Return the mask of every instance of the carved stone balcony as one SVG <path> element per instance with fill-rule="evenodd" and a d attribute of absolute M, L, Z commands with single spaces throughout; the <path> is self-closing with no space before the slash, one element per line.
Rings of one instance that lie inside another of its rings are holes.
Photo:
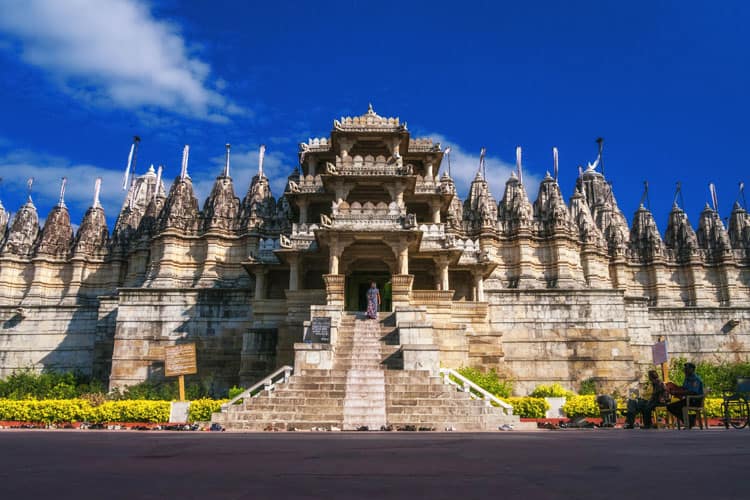
<path fill-rule="evenodd" d="M 294 181 L 290 180 L 287 185 L 286 193 L 291 194 L 297 194 L 301 193 L 304 194 L 325 193 L 325 188 L 319 175 L 314 176 L 310 175 L 300 177 L 298 181 Z"/>

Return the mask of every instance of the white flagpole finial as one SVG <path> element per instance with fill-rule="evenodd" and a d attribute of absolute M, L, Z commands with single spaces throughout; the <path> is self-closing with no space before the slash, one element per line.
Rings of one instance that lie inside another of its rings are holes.
<path fill-rule="evenodd" d="M 34 181 L 34 177 L 29 177 L 27 180 L 27 192 L 28 202 L 32 202 L 32 198 L 31 194 Z"/>
<path fill-rule="evenodd" d="M 100 199 L 100 194 L 102 178 L 101 177 L 97 177 L 95 181 L 94 197 L 92 207 L 95 208 L 101 208 Z"/>
<path fill-rule="evenodd" d="M 713 207 L 714 211 L 718 213 L 718 200 L 716 190 L 714 183 L 710 183 L 709 188 L 712 200 Z"/>
<path fill-rule="evenodd" d="M 485 164 L 486 148 L 482 147 L 480 151 L 479 171 L 482 173 L 483 179 L 486 173 Z"/>
<path fill-rule="evenodd" d="M 67 180 L 67 178 L 66 177 L 62 177 L 60 191 L 59 198 L 57 206 L 60 207 L 65 207 L 64 197 Z"/>
<path fill-rule="evenodd" d="M 185 145 L 183 151 L 181 170 L 180 177 L 181 180 L 185 180 L 188 175 L 187 170 L 188 166 L 189 152 L 189 145 Z"/>
<path fill-rule="evenodd" d="M 154 199 L 155 199 L 159 196 L 160 192 L 162 175 L 163 171 L 163 166 L 161 165 L 160 164 L 157 170 L 157 175 L 155 187 L 154 192 Z"/>
<path fill-rule="evenodd" d="M 558 164 L 558 151 L 557 147 L 552 147 L 553 153 L 553 158 L 554 176 L 555 180 L 558 180 L 559 167 Z"/>
<path fill-rule="evenodd" d="M 130 173 L 134 155 L 136 143 L 134 142 L 131 146 L 130 151 L 128 156 L 128 160 L 125 172 L 123 179 L 122 189 L 127 190 L 128 185 L 128 181 L 130 177 Z"/>
<path fill-rule="evenodd" d="M 266 146 L 263 144 L 261 144 L 259 150 L 259 161 L 258 176 L 262 178 L 264 174 L 263 173 L 263 167 L 265 152 Z"/>
<path fill-rule="evenodd" d="M 522 150 L 521 146 L 517 146 L 516 151 L 516 163 L 517 171 L 520 183 L 523 183 L 522 168 Z"/>
<path fill-rule="evenodd" d="M 228 142 L 225 146 L 226 150 L 225 163 L 223 174 L 224 177 L 229 177 L 230 175 L 230 150 L 231 146 Z"/>

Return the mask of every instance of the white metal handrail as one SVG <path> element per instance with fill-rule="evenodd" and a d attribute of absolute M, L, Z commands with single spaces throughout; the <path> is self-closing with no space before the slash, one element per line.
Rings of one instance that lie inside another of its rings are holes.
<path fill-rule="evenodd" d="M 221 406 L 222 410 L 226 409 L 239 401 L 249 397 L 257 397 L 263 389 L 267 392 L 273 391 L 278 383 L 287 383 L 293 371 L 293 366 L 285 365 L 233 398 L 229 401 Z"/>
<path fill-rule="evenodd" d="M 468 393 L 474 399 L 479 399 L 479 396 L 475 393 L 479 393 L 487 406 L 491 406 L 492 403 L 501 408 L 506 415 L 513 415 L 513 406 L 502 400 L 497 397 L 476 384 L 453 369 L 445 368 L 440 368 L 440 373 L 445 384 L 451 385 L 455 387 L 459 390 Z M 460 380 L 460 384 L 450 377 Z"/>

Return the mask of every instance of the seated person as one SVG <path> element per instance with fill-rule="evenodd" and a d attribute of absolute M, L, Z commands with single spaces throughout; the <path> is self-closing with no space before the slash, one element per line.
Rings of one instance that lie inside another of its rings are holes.
<path fill-rule="evenodd" d="M 638 413 L 642 413 L 643 417 L 643 428 L 647 429 L 652 427 L 652 414 L 654 409 L 658 406 L 667 405 L 670 401 L 670 395 L 664 383 L 660 380 L 656 370 L 651 370 L 647 373 L 653 389 L 651 397 L 647 400 L 642 398 L 632 399 L 628 400 L 625 429 L 629 429 L 633 428 L 635 418 Z"/>
<path fill-rule="evenodd" d="M 704 394 L 704 388 L 702 380 L 695 372 L 696 366 L 692 363 L 685 363 L 683 368 L 685 375 L 685 380 L 681 387 L 671 383 L 667 384 L 667 388 L 671 394 L 681 398 L 679 401 L 667 405 L 668 411 L 672 414 L 684 425 L 682 411 L 687 403 L 685 396 L 690 395 L 700 395 Z M 693 427 L 695 416 L 691 414 L 689 426 Z M 700 404 L 697 400 L 695 404 Z"/>
<path fill-rule="evenodd" d="M 609 395 L 600 395 L 596 397 L 596 402 L 600 410 L 600 415 L 602 419 L 601 427 L 614 427 L 617 417 L 616 412 L 617 404 L 613 397 Z"/>

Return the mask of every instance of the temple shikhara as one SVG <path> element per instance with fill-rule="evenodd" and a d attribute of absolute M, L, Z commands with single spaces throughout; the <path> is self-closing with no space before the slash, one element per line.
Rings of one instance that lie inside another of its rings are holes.
<path fill-rule="evenodd" d="M 380 116 L 371 108 L 363 115 L 335 120 L 329 137 L 312 139 L 299 145 L 299 166 L 291 168 L 285 191 L 274 196 L 261 161 L 249 187 L 233 185 L 228 144 L 225 164 L 202 208 L 193 190 L 185 147 L 181 171 L 167 192 L 158 169 L 133 178 L 114 229 L 110 232 L 97 194 L 75 233 L 62 195 L 41 228 L 32 197 L 12 216 L 0 205 L 1 246 L 0 253 L 0 377 L 22 368 L 78 370 L 103 379 L 113 388 L 164 377 L 164 347 L 183 342 L 197 343 L 198 380 L 218 395 L 233 385 L 248 387 L 284 366 L 290 367 L 276 390 L 226 410 L 215 418 L 231 426 L 256 429 L 270 421 L 294 422 L 297 427 L 328 424 L 350 428 L 415 423 L 432 427 L 489 428 L 514 417 L 505 408 L 485 405 L 443 383 L 441 371 L 467 366 L 494 369 L 515 381 L 515 391 L 524 395 L 538 384 L 558 382 L 572 390 L 592 379 L 602 391 L 628 387 L 652 366 L 652 346 L 661 336 L 668 341 L 669 354 L 697 360 L 747 360 L 750 353 L 750 217 L 741 203 L 735 204 L 726 226 L 715 209 L 706 205 L 695 228 L 676 202 L 662 234 L 647 207 L 637 207 L 630 226 L 600 168 L 591 164 L 581 170 L 572 197 L 566 202 L 555 177 L 547 174 L 536 193 L 527 193 L 520 169 L 506 180 L 501 200 L 495 200 L 481 167 L 466 193 L 459 193 L 449 173 L 445 149 L 430 139 L 411 137 L 405 122 Z M 364 321 L 365 295 L 374 280 L 383 298 L 379 320 Z M 314 324 L 326 327 L 326 339 L 312 334 Z"/>

